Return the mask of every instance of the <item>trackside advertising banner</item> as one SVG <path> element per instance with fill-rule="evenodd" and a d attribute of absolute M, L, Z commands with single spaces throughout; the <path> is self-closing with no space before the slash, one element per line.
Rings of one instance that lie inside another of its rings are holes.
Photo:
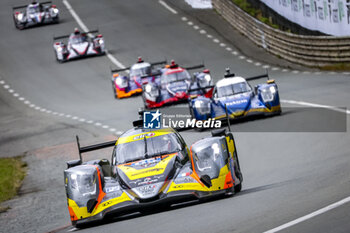
<path fill-rule="evenodd" d="M 350 0 L 260 0 L 272 9 L 289 20 L 300 25 L 305 28 L 312 30 L 317 30 L 324 33 L 331 35 L 338 36 L 350 36 Z"/>

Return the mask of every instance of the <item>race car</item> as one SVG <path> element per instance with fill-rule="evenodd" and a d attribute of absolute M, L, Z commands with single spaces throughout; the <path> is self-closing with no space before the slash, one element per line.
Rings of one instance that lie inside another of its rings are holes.
<path fill-rule="evenodd" d="M 55 42 L 53 45 L 57 61 L 59 62 L 63 62 L 74 59 L 90 56 L 101 55 L 105 55 L 105 45 L 104 40 L 102 34 L 94 35 L 98 33 L 98 30 L 95 30 L 87 32 L 82 32 L 76 27 L 73 34 L 54 37 L 54 41 L 61 39 L 68 38 L 67 46 L 64 42 Z"/>
<path fill-rule="evenodd" d="M 72 224 L 76 227 L 82 227 L 84 224 L 103 219 L 107 214 L 121 215 L 132 212 L 142 211 L 146 209 L 168 206 L 172 204 L 191 199 L 199 200 L 218 195 L 231 195 L 241 190 L 243 178 L 240 167 L 233 134 L 222 129 L 217 130 L 212 132 L 212 136 L 196 141 L 189 149 L 180 134 L 172 128 L 164 128 L 155 130 L 145 129 L 137 126 L 122 135 L 115 141 L 84 147 L 80 148 L 78 136 L 77 140 L 80 159 L 67 162 L 68 167 L 64 172 L 64 177 L 68 208 Z M 111 162 L 106 159 L 82 162 L 82 153 L 104 148 L 114 146 Z"/>
<path fill-rule="evenodd" d="M 154 77 L 148 76 L 155 72 L 151 71 L 154 67 L 154 66 L 166 64 L 166 61 L 163 61 L 151 63 L 146 62 L 139 56 L 137 63 L 129 67 L 121 69 L 117 69 L 111 70 L 112 76 L 112 85 L 114 97 L 119 99 L 142 93 L 142 85 L 149 82 Z M 120 75 L 120 72 L 129 72 L 129 75 Z"/>
<path fill-rule="evenodd" d="M 190 111 L 193 118 L 197 120 L 206 120 L 210 118 L 215 119 L 222 119 L 226 117 L 226 110 L 231 120 L 253 115 L 272 115 L 281 114 L 281 109 L 278 88 L 274 80 L 269 79 L 268 74 L 265 74 L 253 77 L 247 78 L 236 76 L 227 69 L 226 71 L 225 77 L 215 84 L 212 96 L 201 96 L 191 99 L 189 102 Z M 247 81 L 263 78 L 267 76 L 267 83 L 260 84 L 256 85 L 254 91 Z"/>
<path fill-rule="evenodd" d="M 211 93 L 212 89 L 205 87 L 211 86 L 212 82 L 209 70 L 205 69 L 201 72 L 195 72 L 192 78 L 188 71 L 189 70 L 199 69 L 204 67 L 204 65 L 199 65 L 191 67 L 185 68 L 180 67 L 172 60 L 170 65 L 165 66 L 158 74 L 153 74 L 154 79 L 149 82 L 143 86 L 143 95 L 144 107 L 149 109 L 154 108 L 161 107 L 165 105 L 183 102 L 188 100 L 189 97 L 194 97 L 200 95 L 205 95 Z M 189 88 L 195 90 L 194 92 L 188 92 Z M 200 91 L 196 90 L 200 87 Z"/>
<path fill-rule="evenodd" d="M 23 29 L 29 27 L 59 22 L 59 11 L 56 6 L 57 5 L 52 5 L 51 1 L 44 2 L 38 3 L 40 2 L 33 1 L 31 4 L 27 5 L 13 7 L 13 17 L 14 23 L 16 28 Z"/>

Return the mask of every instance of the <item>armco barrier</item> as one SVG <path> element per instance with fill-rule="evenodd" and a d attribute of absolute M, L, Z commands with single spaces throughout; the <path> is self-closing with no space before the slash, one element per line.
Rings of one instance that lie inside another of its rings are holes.
<path fill-rule="evenodd" d="M 350 37 L 320 36 L 312 36 L 298 35 L 278 30 L 263 23 L 251 16 L 238 7 L 230 0 L 212 0 L 213 7 L 235 28 L 259 46 L 264 48 L 271 53 L 277 56 L 292 62 L 313 67 L 322 67 L 324 66 L 350 62 Z"/>

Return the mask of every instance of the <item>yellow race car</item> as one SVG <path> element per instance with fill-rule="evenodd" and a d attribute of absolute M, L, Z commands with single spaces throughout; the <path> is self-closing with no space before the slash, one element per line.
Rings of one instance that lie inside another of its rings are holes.
<path fill-rule="evenodd" d="M 122 214 L 141 210 L 154 205 L 167 205 L 191 198 L 200 199 L 217 195 L 231 195 L 241 190 L 243 177 L 240 168 L 234 138 L 232 132 L 227 132 L 223 129 L 213 131 L 211 136 L 198 141 L 188 148 L 180 134 L 172 128 L 167 128 L 155 130 L 143 129 L 139 125 L 122 135 L 115 141 L 84 147 L 80 147 L 77 137 L 80 159 L 67 162 L 68 167 L 64 172 L 65 184 L 69 214 L 73 225 L 78 227 L 82 224 L 102 219 L 108 214 Z M 82 162 L 82 153 L 103 148 L 114 145 L 111 162 L 106 159 Z"/>

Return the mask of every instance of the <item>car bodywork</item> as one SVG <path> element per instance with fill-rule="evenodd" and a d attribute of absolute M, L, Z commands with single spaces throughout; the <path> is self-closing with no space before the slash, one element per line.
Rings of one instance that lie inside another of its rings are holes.
<path fill-rule="evenodd" d="M 55 42 L 53 46 L 54 48 L 55 54 L 57 61 L 62 62 L 70 60 L 89 56 L 104 55 L 105 53 L 105 46 L 104 39 L 102 34 L 97 34 L 99 30 L 93 30 L 95 31 L 84 32 L 77 34 L 71 33 L 73 34 L 54 37 L 54 41 L 61 39 L 68 38 L 67 44 L 61 41 Z"/>
<path fill-rule="evenodd" d="M 14 23 L 16 28 L 20 29 L 47 24 L 54 23 L 59 23 L 59 11 L 55 5 L 50 5 L 52 4 L 51 0 L 46 2 L 34 2 L 28 5 L 19 6 L 13 7 L 13 17 Z"/>
<path fill-rule="evenodd" d="M 211 137 L 204 138 L 196 142 L 189 149 L 180 135 L 173 129 L 169 128 L 152 131 L 136 127 L 126 132 L 115 141 L 79 148 L 79 153 L 82 153 L 114 145 L 111 163 L 105 159 L 86 162 L 82 163 L 81 156 L 79 160 L 67 162 L 69 168 L 64 171 L 65 186 L 67 197 L 68 208 L 72 223 L 76 226 L 97 220 L 101 220 L 107 214 L 120 214 L 142 210 L 143 208 L 165 203 L 169 205 L 189 198 L 200 199 L 222 194 L 230 195 L 241 190 L 243 178 L 240 168 L 233 134 L 221 129 L 213 132 Z"/>
<path fill-rule="evenodd" d="M 139 94 L 143 92 L 142 86 L 150 81 L 155 78 L 152 76 L 148 76 L 155 72 L 153 72 L 154 67 L 158 65 L 165 65 L 167 61 L 163 61 L 150 63 L 143 61 L 141 57 L 139 57 L 137 63 L 136 63 L 130 67 L 125 68 L 121 69 L 117 69 L 111 70 L 112 76 L 112 85 L 114 97 L 119 99 L 128 97 Z M 125 75 L 121 75 L 120 72 L 130 73 Z"/>
<path fill-rule="evenodd" d="M 212 81 L 209 70 L 205 69 L 201 72 L 197 72 L 193 74 L 192 78 L 187 70 L 199 69 L 204 67 L 204 65 L 200 65 L 186 68 L 179 67 L 173 60 L 171 64 L 160 70 L 160 72 L 158 75 L 154 75 L 155 78 L 143 86 L 143 99 L 145 108 L 154 108 L 161 107 L 165 105 L 177 103 L 187 101 L 188 98 L 200 95 L 205 95 L 211 93 L 212 89 L 207 87 L 212 85 Z M 189 89 L 198 90 L 189 93 Z M 201 87 L 200 91 L 198 87 Z"/>
<path fill-rule="evenodd" d="M 268 115 L 281 114 L 281 109 L 278 88 L 274 80 L 268 79 L 266 83 L 259 84 L 255 86 L 255 90 L 253 90 L 247 81 L 268 77 L 268 74 L 247 78 L 237 77 L 233 74 L 225 74 L 225 78 L 218 81 L 214 88 L 212 96 L 208 97 L 204 96 L 200 96 L 191 100 L 189 103 L 191 115 L 197 120 L 206 120 L 210 118 L 218 119 L 222 119 L 226 117 L 226 110 L 231 120 L 253 115 Z"/>

